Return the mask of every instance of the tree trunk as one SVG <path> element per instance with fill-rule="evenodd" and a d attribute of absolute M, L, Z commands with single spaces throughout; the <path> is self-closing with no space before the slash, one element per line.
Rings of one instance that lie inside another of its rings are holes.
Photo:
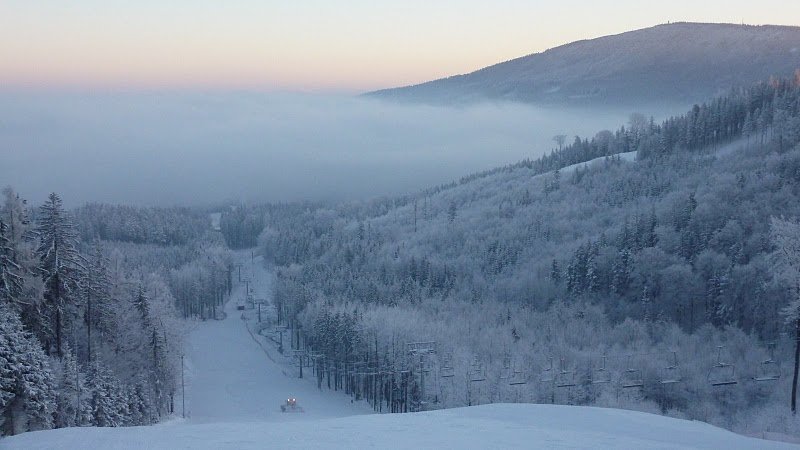
<path fill-rule="evenodd" d="M 91 293 L 87 297 L 87 352 L 87 359 L 90 364 L 92 361 L 92 304 Z"/>
<path fill-rule="evenodd" d="M 62 312 L 60 307 L 56 307 L 56 341 L 57 347 L 56 351 L 59 358 L 63 358 L 62 341 Z"/>
<path fill-rule="evenodd" d="M 793 415 L 796 415 L 797 394 L 798 380 L 798 372 L 800 369 L 800 316 L 796 321 L 796 331 L 795 354 L 794 371 L 792 384 L 791 405 L 791 410 Z"/>

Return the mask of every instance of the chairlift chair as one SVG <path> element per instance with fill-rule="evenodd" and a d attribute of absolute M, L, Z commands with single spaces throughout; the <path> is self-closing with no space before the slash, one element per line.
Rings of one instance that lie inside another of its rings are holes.
<path fill-rule="evenodd" d="M 711 368 L 708 373 L 707 378 L 708 382 L 713 386 L 726 386 L 738 384 L 738 380 L 736 378 L 736 374 L 735 365 L 722 362 L 721 357 L 721 352 L 724 346 L 718 346 L 717 361 Z"/>
<path fill-rule="evenodd" d="M 512 362 L 510 356 L 505 356 L 503 359 L 503 368 L 500 375 L 500 379 L 505 380 L 510 379 L 513 374 Z"/>
<path fill-rule="evenodd" d="M 509 379 L 509 385 L 514 386 L 527 384 L 527 378 L 523 372 L 518 370 L 514 370 Z"/>
<path fill-rule="evenodd" d="M 454 368 L 450 363 L 445 363 L 440 369 L 440 377 L 445 378 L 450 378 L 454 377 L 455 373 Z"/>
<path fill-rule="evenodd" d="M 633 388 L 639 388 L 644 386 L 644 382 L 641 369 L 634 368 L 630 363 L 631 359 L 631 356 L 628 356 L 628 367 L 623 373 L 620 381 L 621 387 L 626 389 Z"/>
<path fill-rule="evenodd" d="M 565 362 L 564 358 L 560 358 L 560 370 L 557 376 L 556 382 L 556 386 L 560 388 L 567 387 L 571 387 L 576 386 L 575 372 L 570 370 L 566 370 Z"/>
<path fill-rule="evenodd" d="M 768 381 L 776 381 L 780 379 L 781 375 L 780 365 L 778 363 L 774 358 L 774 353 L 775 343 L 770 343 L 769 346 L 770 356 L 759 364 L 758 373 L 754 380 L 759 382 Z"/>
<path fill-rule="evenodd" d="M 543 383 L 547 383 L 555 381 L 555 372 L 553 366 L 553 357 L 548 358 L 549 362 L 549 366 L 542 370 L 542 372 L 540 375 L 539 381 Z"/>
<path fill-rule="evenodd" d="M 476 360 L 472 365 L 472 367 L 469 373 L 469 378 L 470 382 L 481 382 L 486 380 L 486 373 L 481 363 Z"/>
<path fill-rule="evenodd" d="M 611 375 L 606 368 L 606 355 L 602 355 L 602 362 L 600 367 L 593 369 L 592 373 L 592 377 L 591 384 L 606 384 L 611 382 Z"/>
<path fill-rule="evenodd" d="M 677 357 L 677 352 L 672 350 L 673 359 L 671 364 L 663 368 L 661 374 L 661 384 L 674 384 L 682 382 L 682 374 L 679 367 Z"/>

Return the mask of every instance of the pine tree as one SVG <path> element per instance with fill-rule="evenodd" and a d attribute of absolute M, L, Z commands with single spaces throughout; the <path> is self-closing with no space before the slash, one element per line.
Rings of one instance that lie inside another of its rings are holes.
<path fill-rule="evenodd" d="M 631 255 L 629 250 L 624 249 L 619 251 L 618 257 L 612 268 L 613 273 L 612 286 L 611 285 L 612 291 L 619 295 L 624 295 L 627 291 L 630 284 L 630 271 Z"/>
<path fill-rule="evenodd" d="M 790 406 L 792 414 L 797 414 L 798 380 L 800 376 L 800 224 L 794 221 L 772 218 L 771 225 L 771 238 L 777 249 L 777 260 L 782 274 L 788 281 L 792 294 L 791 301 L 782 312 L 785 320 L 794 335 L 795 342 L 793 376 L 791 387 Z"/>
<path fill-rule="evenodd" d="M 107 368 L 97 361 L 92 363 L 88 384 L 91 388 L 91 412 L 93 425 L 103 427 L 113 427 L 122 426 L 126 423 L 127 404 L 127 400 L 124 395 L 121 387 L 116 379 Z"/>
<path fill-rule="evenodd" d="M 63 207 L 60 197 L 53 192 L 41 208 L 36 230 L 40 240 L 36 253 L 40 261 L 40 268 L 45 286 L 45 302 L 46 316 L 50 322 L 50 326 L 46 331 L 43 341 L 48 352 L 55 346 L 56 356 L 63 357 L 63 336 L 68 309 L 78 293 L 80 277 L 83 266 L 77 248 L 77 234 Z"/>
<path fill-rule="evenodd" d="M 17 314 L 6 305 L 0 304 L 0 360 L 3 364 L 0 374 L 0 417 L 2 417 L 2 434 L 11 435 L 26 431 L 48 429 L 52 427 L 55 408 L 55 398 L 54 381 L 50 366 L 44 353 L 36 339 L 25 331 Z"/>
<path fill-rule="evenodd" d="M 100 244 L 94 244 L 91 258 L 86 265 L 85 275 L 81 287 L 85 309 L 84 318 L 87 334 L 87 360 L 91 362 L 94 352 L 93 346 L 95 339 L 94 335 L 98 332 L 107 336 L 113 332 L 115 316 L 113 309 L 111 294 L 111 280 L 107 267 L 109 263 L 108 259 L 104 256 Z"/>
<path fill-rule="evenodd" d="M 129 391 L 127 396 L 128 398 L 129 424 L 135 426 L 148 425 L 153 423 L 153 418 L 151 412 L 152 407 L 150 397 L 142 381 L 134 385 Z"/>
<path fill-rule="evenodd" d="M 89 423 L 86 413 L 89 409 L 88 394 L 84 375 L 80 369 L 75 355 L 70 347 L 65 344 L 65 355 L 60 361 L 56 359 L 54 366 L 58 366 L 57 377 L 57 409 L 55 415 L 55 427 L 70 427 L 86 425 Z"/>
<path fill-rule="evenodd" d="M 18 301 L 23 288 L 23 279 L 19 274 L 20 266 L 14 262 L 14 254 L 9 234 L 9 227 L 0 217 L 0 303 L 10 304 Z"/>
<path fill-rule="evenodd" d="M 455 220 L 457 216 L 457 206 L 455 202 L 451 201 L 448 208 L 447 214 L 447 218 L 448 222 L 452 224 Z"/>
<path fill-rule="evenodd" d="M 560 267 L 557 260 L 553 259 L 551 267 L 550 277 L 554 284 L 559 285 L 562 277 L 562 276 Z"/>
<path fill-rule="evenodd" d="M 2 331 L 2 335 L 0 335 L 0 436 L 13 433 L 7 433 L 6 420 L 10 418 L 10 410 L 9 406 L 16 396 L 16 382 L 13 369 L 16 362 L 16 356 L 13 352 L 12 343 L 12 331 L 9 324 L 5 323 L 0 323 L 0 331 Z M 8 312 L 4 313 L 0 312 L 0 320 L 6 321 Z M 6 305 L 0 304 L 0 309 L 8 307 Z"/>
<path fill-rule="evenodd" d="M 7 226 L 5 254 L 18 269 L 12 269 L 20 278 L 18 297 L 14 298 L 15 308 L 20 314 L 20 318 L 27 329 L 38 336 L 44 335 L 45 326 L 41 307 L 44 289 L 39 270 L 39 262 L 35 254 L 35 235 L 29 220 L 26 202 L 22 199 L 10 188 L 5 188 L 3 192 L 5 199 L 2 210 L 2 220 Z"/>

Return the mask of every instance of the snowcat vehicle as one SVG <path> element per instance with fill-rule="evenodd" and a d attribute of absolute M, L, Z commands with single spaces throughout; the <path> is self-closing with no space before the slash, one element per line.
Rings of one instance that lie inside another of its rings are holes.
<path fill-rule="evenodd" d="M 304 412 L 303 408 L 297 405 L 296 398 L 291 397 L 286 400 L 285 404 L 280 406 L 281 412 L 288 413 L 300 413 Z"/>

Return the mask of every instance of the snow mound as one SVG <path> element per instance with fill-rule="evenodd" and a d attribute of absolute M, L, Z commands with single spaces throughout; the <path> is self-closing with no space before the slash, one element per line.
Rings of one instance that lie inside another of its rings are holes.
<path fill-rule="evenodd" d="M 334 449 L 377 448 L 548 448 L 637 449 L 667 448 L 702 449 L 765 449 L 800 448 L 794 445 L 749 438 L 701 422 L 687 421 L 638 412 L 602 408 L 520 404 L 496 404 L 412 414 L 367 415 L 299 422 L 257 422 L 186 424 L 176 423 L 150 427 L 116 428 L 76 428 L 27 433 L 0 441 L 0 449 L 73 449 L 77 448 L 122 449 L 146 448 L 183 449 L 317 448 Z"/>

